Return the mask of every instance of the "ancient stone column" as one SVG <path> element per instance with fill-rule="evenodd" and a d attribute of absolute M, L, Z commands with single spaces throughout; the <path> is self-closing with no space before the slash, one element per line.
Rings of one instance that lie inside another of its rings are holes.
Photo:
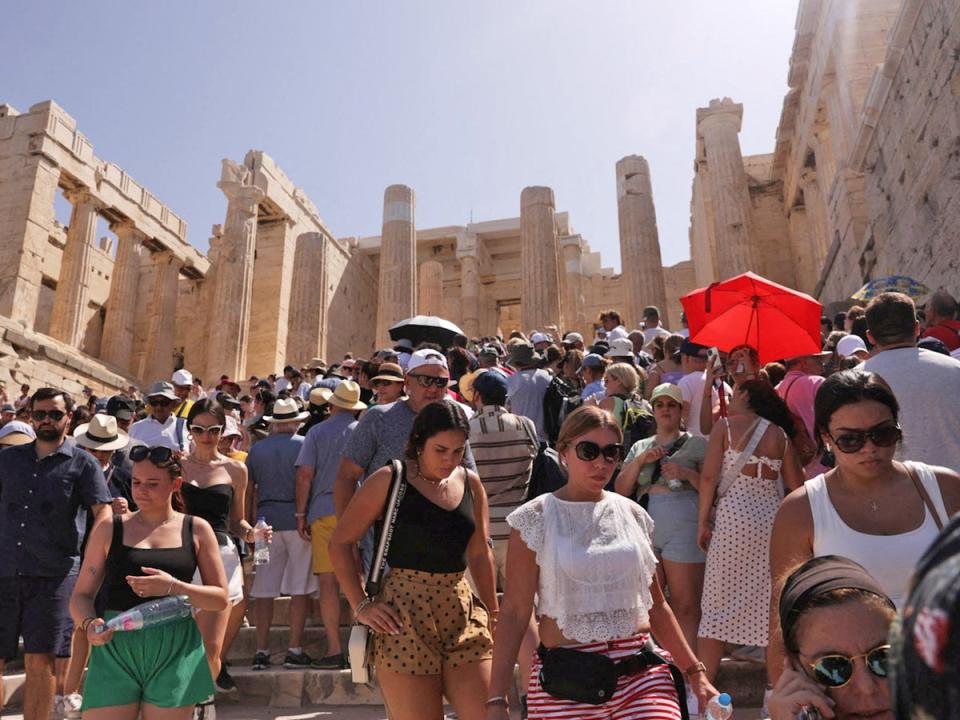
<path fill-rule="evenodd" d="M 554 193 L 550 187 L 525 187 L 521 194 L 521 318 L 524 333 L 551 325 L 563 326 L 560 303 L 559 250 L 555 221 L 555 208 Z"/>
<path fill-rule="evenodd" d="M 758 271 L 759 267 L 753 245 L 750 196 L 738 137 L 742 116 L 742 104 L 737 104 L 728 98 L 721 100 L 711 100 L 709 107 L 697 109 L 697 132 L 703 139 L 709 172 L 715 222 L 717 270 L 721 280 L 750 270 Z"/>
<path fill-rule="evenodd" d="M 582 238 L 579 234 L 565 237 L 560 242 L 563 253 L 566 295 L 564 299 L 564 310 L 565 326 L 560 328 L 561 332 L 570 331 L 586 332 L 585 306 L 583 292 L 582 243 Z"/>
<path fill-rule="evenodd" d="M 806 168 L 800 172 L 799 185 L 803 192 L 804 202 L 809 228 L 809 249 L 810 265 L 813 269 L 814 281 L 818 280 L 825 263 L 827 254 L 831 243 L 828 213 L 818 171 L 810 168 Z"/>
<path fill-rule="evenodd" d="M 173 355 L 176 327 L 177 302 L 179 293 L 178 280 L 182 262 L 169 250 L 153 253 L 152 259 L 155 267 L 154 285 L 150 310 L 150 320 L 142 379 L 149 384 L 159 380 L 169 380 L 174 368 L 174 359 Z"/>
<path fill-rule="evenodd" d="M 209 310 L 209 346 L 206 376 L 214 378 L 224 373 L 236 379 L 245 375 L 250 321 L 254 260 L 256 241 L 258 204 L 265 195 L 261 189 L 229 178 L 228 161 L 224 161 L 226 178 L 217 184 L 228 198 L 228 207 L 219 248 L 212 305 Z"/>
<path fill-rule="evenodd" d="M 418 314 L 443 316 L 443 265 L 437 261 L 425 261 L 419 265 L 418 285 L 419 289 Z"/>
<path fill-rule="evenodd" d="M 416 244 L 414 215 L 415 199 L 413 190 L 405 185 L 391 185 L 385 189 L 380 257 L 376 341 L 378 347 L 391 346 L 388 330 L 394 324 L 415 314 L 417 297 L 416 266 Z"/>
<path fill-rule="evenodd" d="M 290 297 L 289 331 L 287 337 L 287 355 L 292 363 L 306 363 L 318 356 L 322 357 L 325 351 L 322 344 L 326 319 L 327 293 L 326 282 L 326 238 L 319 231 L 300 234 L 296 241 L 294 265 Z"/>
<path fill-rule="evenodd" d="M 476 255 L 465 255 L 460 258 L 461 266 L 461 312 L 462 324 L 461 328 L 466 336 L 471 339 L 480 336 L 480 280 L 478 259 Z"/>
<path fill-rule="evenodd" d="M 666 292 L 649 168 L 646 159 L 638 155 L 623 157 L 616 165 L 616 173 L 622 281 L 625 292 L 625 320 L 630 328 L 640 327 L 643 320 L 643 307 L 654 304 L 665 318 L 667 310 Z"/>
<path fill-rule="evenodd" d="M 133 372 L 132 354 L 134 343 L 134 322 L 137 309 L 136 304 L 143 248 L 143 235 L 130 220 L 111 226 L 118 239 L 118 247 L 113 269 L 101 345 L 101 359 L 127 372 Z"/>
<path fill-rule="evenodd" d="M 50 320 L 49 335 L 80 350 L 85 333 L 85 316 L 90 297 L 89 276 L 96 231 L 97 213 L 101 205 L 86 189 L 65 194 L 73 206 Z"/>

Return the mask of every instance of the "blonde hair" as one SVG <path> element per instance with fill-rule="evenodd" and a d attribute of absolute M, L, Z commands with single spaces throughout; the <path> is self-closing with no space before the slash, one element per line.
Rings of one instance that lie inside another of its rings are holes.
<path fill-rule="evenodd" d="M 627 393 L 632 395 L 637 389 L 641 378 L 636 368 L 628 363 L 618 362 L 607 367 L 606 374 L 620 381 Z"/>
<path fill-rule="evenodd" d="M 621 427 L 610 412 L 593 405 L 584 405 L 575 410 L 566 417 L 560 429 L 556 443 L 557 452 L 563 452 L 569 448 L 575 439 L 596 429 L 609 428 L 615 432 L 618 442 L 623 442 L 623 433 Z"/>

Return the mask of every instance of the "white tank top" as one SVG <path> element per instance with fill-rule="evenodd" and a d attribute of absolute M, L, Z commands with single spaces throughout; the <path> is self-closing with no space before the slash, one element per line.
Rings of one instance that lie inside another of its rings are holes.
<path fill-rule="evenodd" d="M 853 530 L 843 521 L 830 500 L 824 474 L 804 482 L 813 517 L 814 535 L 813 556 L 840 555 L 856 561 L 870 573 L 899 609 L 906 596 L 908 581 L 919 558 L 937 536 L 939 532 L 935 521 L 924 503 L 924 520 L 918 528 L 901 534 L 884 536 L 863 533 Z M 917 462 L 903 463 L 911 467 L 926 490 L 942 522 L 948 518 L 935 474 L 927 465 Z"/>

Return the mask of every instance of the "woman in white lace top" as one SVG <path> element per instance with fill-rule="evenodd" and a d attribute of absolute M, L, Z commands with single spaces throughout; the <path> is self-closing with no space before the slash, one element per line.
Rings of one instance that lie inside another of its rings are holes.
<path fill-rule="evenodd" d="M 543 495 L 521 506 L 506 518 L 512 529 L 508 550 L 505 592 L 496 633 L 488 719 L 502 720 L 508 717 L 507 694 L 523 633 L 537 600 L 539 632 L 543 648 L 562 646 L 588 653 L 601 653 L 617 662 L 638 654 L 648 643 L 652 631 L 667 652 L 657 651 L 685 671 L 687 682 L 703 706 L 716 693 L 683 635 L 656 579 L 656 560 L 651 543 L 653 524 L 646 512 L 632 500 L 603 490 L 624 455 L 621 429 L 610 413 L 595 406 L 585 406 L 568 415 L 557 439 L 557 450 L 568 471 L 568 484 L 554 493 Z M 540 684 L 541 658 L 536 657 L 531 671 L 527 698 L 529 719 L 556 716 L 584 718 L 681 718 L 680 703 L 668 665 L 656 665 L 619 678 L 611 699 L 600 705 L 581 703 L 548 694 Z"/>

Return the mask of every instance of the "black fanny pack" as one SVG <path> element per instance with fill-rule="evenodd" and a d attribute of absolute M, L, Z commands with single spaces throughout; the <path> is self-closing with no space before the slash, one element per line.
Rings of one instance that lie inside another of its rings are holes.
<path fill-rule="evenodd" d="M 678 696 L 682 720 L 689 720 L 684 679 L 680 670 L 655 651 L 652 641 L 648 638 L 641 649 L 632 656 L 616 661 L 601 653 L 591 653 L 563 647 L 547 648 L 540 644 L 537 651 L 542 664 L 539 674 L 539 682 L 544 691 L 553 697 L 587 704 L 602 705 L 613 698 L 619 678 L 637 674 L 654 665 L 668 665 Z"/>

